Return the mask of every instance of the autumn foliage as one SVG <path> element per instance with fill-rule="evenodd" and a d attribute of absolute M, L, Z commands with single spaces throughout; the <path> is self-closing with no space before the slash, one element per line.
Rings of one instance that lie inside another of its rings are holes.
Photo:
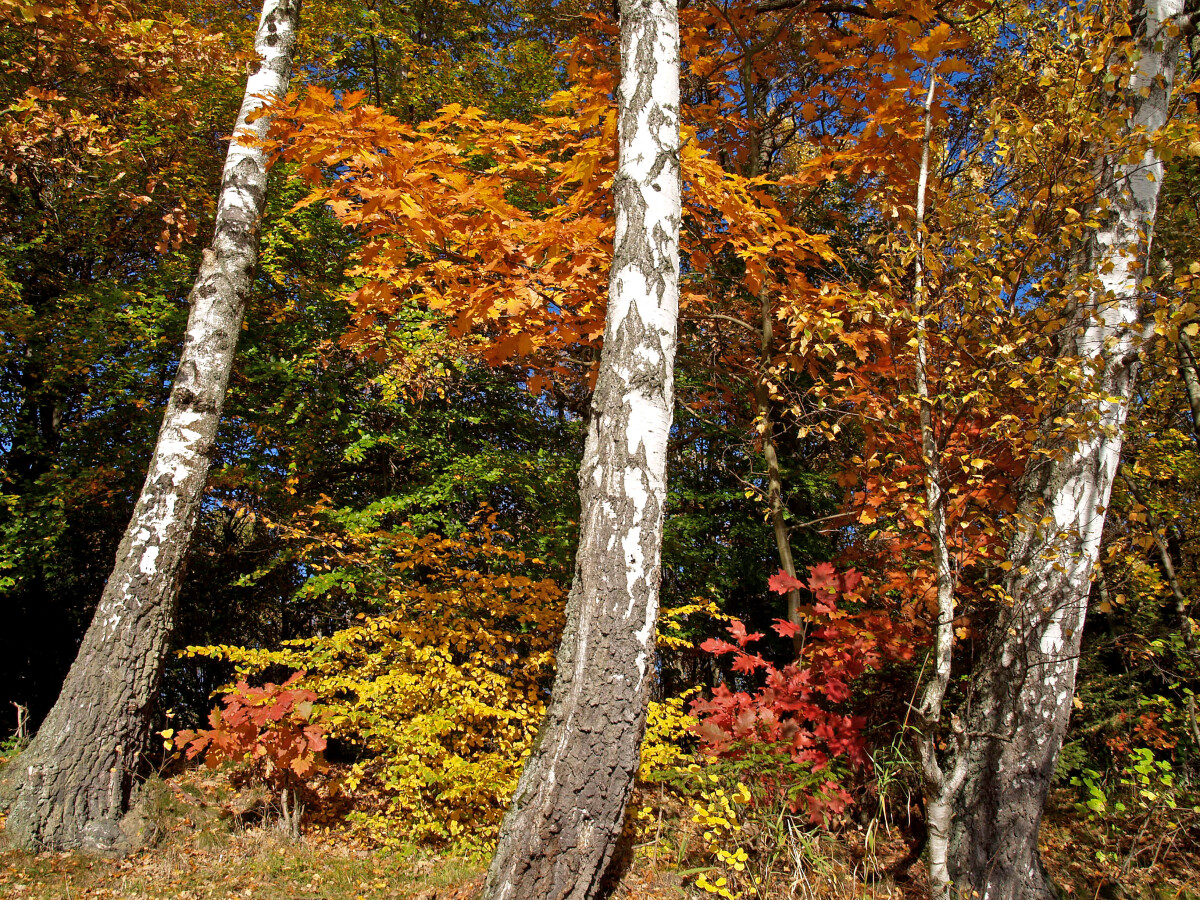
<path fill-rule="evenodd" d="M 868 670 L 880 667 L 885 658 L 906 659 L 913 655 L 909 636 L 883 614 L 854 609 L 864 602 L 858 591 L 863 582 L 862 574 L 852 569 L 838 574 L 830 563 L 810 567 L 808 578 L 802 582 L 781 571 L 771 578 L 771 589 L 781 594 L 798 588 L 810 592 L 815 601 L 804 609 L 804 625 L 777 618 L 772 627 L 781 638 L 806 637 L 799 659 L 780 668 L 750 647 L 765 637 L 764 633 L 750 633 L 739 619 L 726 628 L 733 642 L 715 637 L 703 642 L 700 649 L 718 656 L 729 656 L 735 684 L 762 678 L 756 691 L 732 690 L 725 682 L 714 688 L 711 698 L 692 701 L 690 713 L 699 719 L 695 729 L 707 754 L 735 758 L 753 747 L 781 754 L 818 772 L 836 758 L 843 757 L 858 767 L 866 763 L 866 747 L 862 732 L 866 718 L 834 711 L 852 697 L 852 682 Z M 829 811 L 840 812 L 850 795 L 832 779 L 823 785 L 823 795 L 805 794 L 811 815 L 819 822 Z"/>
<path fill-rule="evenodd" d="M 1138 386 L 1092 587 L 1072 721 L 1055 784 L 1144 750 L 1183 769 L 1196 768 L 1200 565 L 1195 535 L 1200 436 L 1184 387 L 1199 323 L 1200 146 L 1194 61 L 1182 60 L 1170 124 L 1157 135 L 1128 135 L 1121 93 L 1134 67 L 1128 4 L 989 4 L 975 0 L 831 2 L 683 3 L 681 314 L 663 570 L 665 607 L 705 597 L 657 659 L 665 697 L 651 706 L 641 776 L 722 770 L 739 815 L 759 814 L 770 791 L 799 822 L 837 821 L 882 732 L 907 748 L 939 624 L 928 474 L 935 461 L 955 590 L 945 712 L 929 732 L 944 747 L 978 696 L 970 673 L 1010 600 L 1003 595 L 1022 479 L 1095 431 L 1096 369 L 1070 351 L 1073 309 L 1096 288 L 1083 251 L 1106 217 L 1096 206 L 1099 155 L 1153 151 L 1168 164 L 1141 304 Z M 328 749 L 358 837 L 479 852 L 491 842 L 545 710 L 578 516 L 569 498 L 602 337 L 614 228 L 617 26 L 606 5 L 437 3 L 425 4 L 306 2 L 304 80 L 275 114 L 273 171 L 258 272 L 182 601 L 177 646 L 187 647 L 165 675 L 162 702 L 208 723 L 169 738 L 186 759 L 236 766 L 278 786 L 322 773 Z M 0 587 L 15 622 L 6 645 L 12 696 L 33 708 L 50 703 L 103 578 L 153 442 L 200 245 L 206 240 L 250 22 L 245 4 L 0 0 Z M 778 450 L 782 529 L 801 577 L 774 574 L 766 453 Z M 915 213 L 924 119 L 931 121 L 924 216 Z M 30 632 L 62 644 L 52 654 L 21 647 Z M 803 598 L 796 619 L 776 618 L 789 591 Z M 936 460 L 922 448 L 921 412 L 931 420 Z"/>
<path fill-rule="evenodd" d="M 187 759 L 202 757 L 209 768 L 216 768 L 225 762 L 248 762 L 267 781 L 285 786 L 295 779 L 304 780 L 325 769 L 322 753 L 326 747 L 325 726 L 314 714 L 315 693 L 297 686 L 306 673 L 300 670 L 281 685 L 269 682 L 259 689 L 242 680 L 222 699 L 222 706 L 211 710 L 208 729 L 180 731 L 174 738 L 176 748 L 183 750 Z"/>
<path fill-rule="evenodd" d="M 359 804 L 351 819 L 359 830 L 383 844 L 424 843 L 479 848 L 492 839 L 544 710 L 561 616 L 562 590 L 554 580 L 529 576 L 541 563 L 505 546 L 508 536 L 484 522 L 455 538 L 370 530 L 332 549 L 319 533 L 293 536 L 312 556 L 333 549 L 340 564 L 381 573 L 387 609 L 325 636 L 290 642 L 273 651 L 239 647 L 189 648 L 189 653 L 229 660 L 246 676 L 280 665 L 305 672 L 289 681 L 312 702 L 329 736 L 352 748 L 357 757 L 343 781 Z M 341 578 L 327 579 L 325 590 L 337 591 Z"/>

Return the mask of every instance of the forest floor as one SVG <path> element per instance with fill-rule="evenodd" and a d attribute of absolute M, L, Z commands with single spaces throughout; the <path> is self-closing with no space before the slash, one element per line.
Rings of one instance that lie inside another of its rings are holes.
<path fill-rule="evenodd" d="M 72 853 L 29 853 L 8 848 L 0 819 L 0 899 L 18 900 L 385 900 L 469 900 L 481 886 L 484 862 L 416 850 L 383 852 L 355 844 L 341 829 L 314 824 L 297 840 L 262 818 L 261 799 L 237 794 L 211 774 L 193 771 L 158 783 L 152 816 L 161 834 L 154 846 L 123 859 L 91 858 Z M 1179 827 L 1178 818 L 1146 816 L 1121 826 L 1087 819 L 1061 796 L 1052 808 L 1043 830 L 1043 850 L 1048 866 L 1070 898 L 1085 900 L 1200 900 L 1200 814 Z M 898 827 L 883 831 L 868 861 L 862 829 L 812 836 L 787 872 L 781 863 L 762 900 L 928 900 L 923 864 L 918 862 L 901 873 L 897 864 L 909 854 L 913 838 Z M 678 859 L 665 840 L 640 845 L 616 900 L 680 900 L 691 897 L 711 897 L 692 884 L 696 862 Z"/>

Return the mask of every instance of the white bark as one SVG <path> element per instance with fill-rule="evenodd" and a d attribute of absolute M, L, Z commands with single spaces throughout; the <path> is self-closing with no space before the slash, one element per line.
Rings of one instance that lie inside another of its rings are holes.
<path fill-rule="evenodd" d="M 937 618 L 935 624 L 934 666 L 917 709 L 918 731 L 916 745 L 925 783 L 930 881 L 934 900 L 950 900 L 951 885 L 948 857 L 953 802 L 967 774 L 960 728 L 953 734 L 946 769 L 938 753 L 944 699 L 950 683 L 954 638 L 955 585 L 947 537 L 945 492 L 942 483 L 942 462 L 933 420 L 933 404 L 928 381 L 928 339 L 927 328 L 928 300 L 924 277 L 925 257 L 925 214 L 931 150 L 932 108 L 936 82 L 931 74 L 924 109 L 924 133 L 915 212 L 916 250 L 912 306 L 915 323 L 917 358 L 915 372 L 928 524 L 935 572 Z"/>
<path fill-rule="evenodd" d="M 27 847 L 83 848 L 104 853 L 128 846 L 137 837 L 123 832 L 119 823 L 128 803 L 134 772 L 147 739 L 149 716 L 164 662 L 186 553 L 201 503 L 222 406 L 257 256 L 259 226 L 265 203 L 267 172 L 265 151 L 245 142 L 265 138 L 271 117 L 247 121 L 269 99 L 286 95 L 299 19 L 299 0 L 265 0 L 254 46 L 260 59 L 250 76 L 224 167 L 211 249 L 204 250 L 200 270 L 189 299 L 191 307 L 182 353 L 149 471 L 95 615 L 57 701 L 20 761 L 22 781 L 6 826 L 11 839 Z"/>
<path fill-rule="evenodd" d="M 582 518 L 576 567 L 550 707 L 536 747 L 523 772 L 482 895 L 489 900 L 530 900 L 595 897 L 603 891 L 639 760 L 659 598 L 662 529 L 666 498 L 666 452 L 673 411 L 673 373 L 677 325 L 680 218 L 678 23 L 674 0 L 623 0 L 621 7 L 621 82 L 618 94 L 619 164 L 615 181 L 616 227 L 604 345 L 580 475 Z"/>
<path fill-rule="evenodd" d="M 988 900 L 1050 900 L 1054 895 L 1038 856 L 1037 833 L 1048 787 L 1069 717 L 1086 605 L 1113 481 L 1117 471 L 1138 356 L 1141 279 L 1146 272 L 1163 166 L 1148 140 L 1136 161 L 1117 156 L 1101 160 L 1103 203 L 1097 211 L 1103 223 L 1089 247 L 1095 288 L 1075 312 L 1076 334 L 1064 351 L 1081 358 L 1096 374 L 1072 412 L 1096 422 L 1086 439 L 1066 445 L 1048 426 L 1044 441 L 1057 455 L 1032 465 L 1024 480 L 1019 514 L 1021 525 L 1008 551 L 1012 569 L 1003 586 L 1013 605 L 998 623 L 975 679 L 968 780 L 959 803 L 953 843 L 956 880 Z M 1133 142 L 1165 125 L 1179 52 L 1185 0 L 1146 0 L 1144 29 L 1136 42 L 1140 56 L 1125 97 L 1131 110 L 1126 133 Z"/>

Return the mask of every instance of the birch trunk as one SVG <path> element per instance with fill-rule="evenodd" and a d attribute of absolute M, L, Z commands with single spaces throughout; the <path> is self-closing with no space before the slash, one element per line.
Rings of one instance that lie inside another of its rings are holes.
<path fill-rule="evenodd" d="M 124 816 L 129 806 L 135 770 L 148 739 L 149 715 L 163 668 L 186 553 L 201 504 L 218 423 L 255 264 L 267 182 L 266 153 L 235 138 L 227 151 L 211 249 L 206 249 L 189 301 L 191 308 L 181 358 L 149 471 L 95 614 L 54 707 L 17 763 L 19 782 L 5 829 L 11 840 L 26 847 L 113 852 L 138 842 Z M 269 98 L 287 94 L 301 0 L 266 0 L 254 44 L 261 62 L 249 77 L 234 133 L 260 139 L 266 135 L 270 117 L 247 120 Z"/>
<path fill-rule="evenodd" d="M 956 728 L 947 758 L 940 760 L 938 750 L 945 697 L 951 681 L 954 639 L 955 583 L 947 537 L 946 508 L 941 457 L 934 425 L 934 408 L 928 380 L 928 339 L 926 321 L 929 305 L 924 279 L 925 257 L 925 210 L 930 161 L 933 104 L 936 82 L 931 74 L 924 109 L 924 136 L 915 211 L 916 245 L 913 297 L 917 357 L 914 378 L 919 407 L 919 418 L 929 536 L 935 570 L 937 615 L 932 674 L 926 683 L 916 713 L 917 725 L 916 748 L 924 779 L 931 892 L 934 900 L 950 900 L 952 887 L 948 854 L 953 804 L 966 775 L 962 728 Z"/>
<path fill-rule="evenodd" d="M 616 226 L 604 344 L 580 473 L 581 525 L 579 546 L 552 698 L 537 744 L 524 769 L 482 892 L 485 900 L 582 900 L 603 895 L 612 886 L 606 878 L 636 773 L 655 656 L 655 625 L 659 598 L 662 527 L 666 500 L 666 451 L 672 416 L 678 297 L 678 233 L 681 217 L 678 28 L 675 0 L 621 0 L 621 81 L 618 93 L 619 165 L 614 183 Z"/>
<path fill-rule="evenodd" d="M 1008 551 L 1012 567 L 1002 586 L 1011 603 L 1001 616 L 976 670 L 968 729 L 970 740 L 966 782 L 957 804 L 950 846 L 956 886 L 976 891 L 981 900 L 1055 900 L 1055 892 L 1041 864 L 1037 842 L 1043 808 L 1070 713 L 1088 594 L 1113 481 L 1116 475 L 1136 367 L 1141 279 L 1145 273 L 1164 165 L 1149 144 L 1137 160 L 1116 157 L 1102 160 L 1102 197 L 1109 204 L 1089 249 L 1094 288 L 1076 312 L 1076 332 L 1065 351 L 1094 366 L 1096 379 L 1073 413 L 1096 420 L 1088 438 L 1068 445 L 1047 431 L 1044 444 L 1059 452 L 1031 468 L 1022 483 L 1017 532 Z M 1126 94 L 1130 110 L 1127 132 L 1151 135 L 1165 124 L 1179 51 L 1184 0 L 1145 0 L 1145 19 L 1137 39 L 1140 58 Z"/>

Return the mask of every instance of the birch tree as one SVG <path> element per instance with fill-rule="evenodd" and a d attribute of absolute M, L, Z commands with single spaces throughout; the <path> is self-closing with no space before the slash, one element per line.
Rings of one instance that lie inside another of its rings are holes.
<path fill-rule="evenodd" d="M 18 780 L 6 827 L 11 840 L 26 847 L 108 852 L 128 847 L 137 837 L 123 818 L 129 805 L 139 758 L 147 743 L 150 713 L 161 674 L 188 547 L 200 508 L 223 401 L 255 265 L 267 183 L 267 154 L 253 142 L 265 137 L 271 117 L 255 115 L 268 100 L 286 95 L 299 20 L 300 0 L 265 0 L 255 40 L 258 63 L 249 77 L 224 168 L 211 247 L 203 252 L 199 273 L 189 297 L 190 313 L 180 361 L 146 480 L 117 553 L 115 565 L 58 699 L 16 767 Z"/>
<path fill-rule="evenodd" d="M 673 369 L 676 349 L 681 195 L 679 120 L 679 32 L 674 0 L 621 0 L 621 73 L 618 94 L 618 168 L 614 181 L 616 227 L 603 348 L 579 478 L 582 511 L 579 546 L 552 697 L 536 746 L 524 768 L 482 892 L 486 900 L 538 900 L 542 898 L 593 898 L 602 892 L 638 766 L 648 692 L 653 675 L 663 519 L 666 502 L 666 452 L 673 411 Z"/>
<path fill-rule="evenodd" d="M 1182 33 L 1189 28 L 1195 5 L 1183 0 L 1148 0 L 1134 19 L 1133 69 L 1121 97 L 1128 111 L 1122 148 L 1098 158 L 1099 188 L 1096 214 L 1101 224 L 1089 242 L 1084 270 L 1087 287 L 1078 301 L 1061 351 L 1091 369 L 1088 388 L 1065 414 L 1093 423 L 1085 439 L 1067 442 L 1047 426 L 1042 438 L 1043 457 L 1030 465 L 1020 487 L 1017 530 L 1008 549 L 1009 572 L 1002 583 L 1006 604 L 975 670 L 966 727 L 969 740 L 965 780 L 952 826 L 950 861 L 956 887 L 974 890 L 982 900 L 1052 900 L 1056 895 L 1041 864 L 1037 844 L 1041 815 L 1069 716 L 1092 572 L 1097 558 L 1105 514 L 1119 462 L 1140 344 L 1140 304 L 1163 169 L 1152 140 L 1167 120 Z"/>
<path fill-rule="evenodd" d="M 937 82 L 931 74 L 924 107 L 924 132 L 915 210 L 916 249 L 912 295 L 916 347 L 915 386 L 919 409 L 919 426 L 929 534 L 935 573 L 937 618 L 935 623 L 932 673 L 922 691 L 921 701 L 916 710 L 917 725 L 916 748 L 925 782 L 925 792 L 930 881 L 934 900 L 950 900 L 952 887 L 947 858 L 953 802 L 966 776 L 963 730 L 956 717 L 952 717 L 953 733 L 945 759 L 939 759 L 938 746 L 945 699 L 950 686 L 954 642 L 955 584 L 948 538 L 942 455 L 934 425 L 934 405 L 928 378 L 929 362 L 926 316 L 930 314 L 924 285 L 926 192 L 929 180 L 933 102 Z"/>

